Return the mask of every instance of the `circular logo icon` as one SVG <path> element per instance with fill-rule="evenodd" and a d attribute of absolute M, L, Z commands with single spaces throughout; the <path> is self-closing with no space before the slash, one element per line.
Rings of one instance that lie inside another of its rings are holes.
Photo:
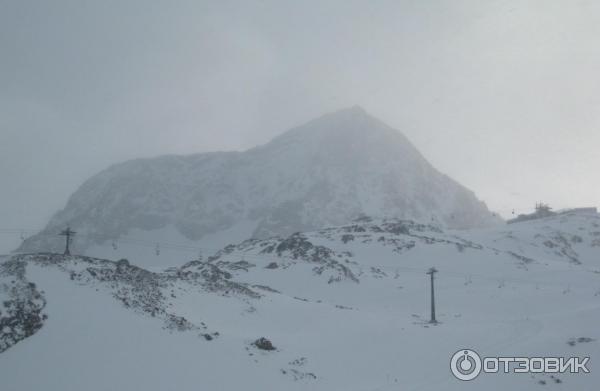
<path fill-rule="evenodd" d="M 474 379 L 478 376 L 482 369 L 482 362 L 480 356 L 475 351 L 468 349 L 463 349 L 456 352 L 452 357 L 450 364 L 451 371 L 456 378 L 463 381 L 469 381 Z"/>

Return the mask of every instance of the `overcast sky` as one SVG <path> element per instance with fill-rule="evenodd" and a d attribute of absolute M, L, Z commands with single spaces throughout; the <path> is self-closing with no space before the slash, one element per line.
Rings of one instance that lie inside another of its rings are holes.
<path fill-rule="evenodd" d="M 600 204 L 600 3 L 596 1 L 346 1 L 168 1 L 0 0 L 0 228 L 41 228 L 85 179 L 112 163 L 136 157 L 164 154 L 246 149 L 324 113 L 357 104 L 405 134 L 437 168 L 475 191 L 493 209 L 508 217 L 513 208 L 522 213 L 540 199 L 558 208 Z"/>

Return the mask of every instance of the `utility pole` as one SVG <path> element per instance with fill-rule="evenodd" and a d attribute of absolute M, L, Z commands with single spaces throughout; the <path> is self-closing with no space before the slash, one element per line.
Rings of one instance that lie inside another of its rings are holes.
<path fill-rule="evenodd" d="M 438 270 L 433 267 L 432 266 L 426 274 L 430 275 L 431 283 L 431 318 L 429 322 L 433 324 L 437 324 L 437 321 L 435 315 L 435 308 L 434 287 L 434 275 L 437 271 Z"/>
<path fill-rule="evenodd" d="M 69 247 L 71 240 L 72 237 L 75 236 L 76 232 L 71 230 L 68 226 L 67 229 L 62 231 L 59 235 L 61 236 L 65 236 L 66 238 L 66 244 L 65 248 L 64 255 L 70 255 L 70 251 Z"/>

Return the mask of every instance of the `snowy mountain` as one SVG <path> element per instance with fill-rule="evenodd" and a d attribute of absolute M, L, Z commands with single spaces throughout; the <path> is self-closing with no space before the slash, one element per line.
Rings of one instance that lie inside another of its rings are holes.
<path fill-rule="evenodd" d="M 262 238 L 346 223 L 360 216 L 392 217 L 438 223 L 444 226 L 459 228 L 487 226 L 497 221 L 482 202 L 470 191 L 432 167 L 402 134 L 369 115 L 358 106 L 327 115 L 284 133 L 267 144 L 242 152 L 207 153 L 188 156 L 167 156 L 129 161 L 111 167 L 88 180 L 70 198 L 65 208 L 53 217 L 43 232 L 25 241 L 19 251 L 59 251 L 64 243 L 56 234 L 69 225 L 79 233 L 74 245 L 78 253 L 100 256 L 107 255 L 94 246 L 109 246 L 114 242 L 131 236 L 151 242 L 153 237 L 164 238 L 167 234 L 178 242 L 198 243 L 214 247 L 251 237 Z"/>
<path fill-rule="evenodd" d="M 108 378 L 111 390 L 219 389 L 224 390 L 506 390 L 554 389 L 559 390 L 594 389 L 600 380 L 595 364 L 600 356 L 600 215 L 574 213 L 500 227 L 468 230 L 452 230 L 437 224 L 422 224 L 410 220 L 360 218 L 352 223 L 274 238 L 246 240 L 180 266 L 153 272 L 127 262 L 46 253 L 12 255 L 0 263 L 0 388 L 10 390 L 106 390 Z M 486 356 L 591 356 L 591 374 L 483 374 L 470 383 L 453 378 L 448 368 L 451 354 L 467 346 Z M 437 325 L 429 325 L 429 278 L 424 272 L 433 265 L 440 271 L 436 276 Z"/>

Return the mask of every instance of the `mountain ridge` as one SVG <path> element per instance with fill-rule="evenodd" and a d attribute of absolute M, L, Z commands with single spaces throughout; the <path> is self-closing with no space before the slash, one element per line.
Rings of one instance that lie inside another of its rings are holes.
<path fill-rule="evenodd" d="M 194 241 L 246 224 L 246 230 L 237 239 L 283 235 L 346 223 L 360 216 L 411 218 L 422 221 L 430 221 L 457 228 L 466 228 L 493 224 L 496 219 L 483 203 L 468 189 L 433 167 L 404 135 L 357 106 L 325 115 L 289 130 L 263 145 L 240 152 L 211 152 L 181 156 L 173 155 L 131 160 L 113 165 L 89 179 L 70 197 L 65 208 L 57 213 L 41 233 L 26 240 L 18 251 L 59 251 L 63 244 L 54 234 L 68 225 L 82 233 L 74 246 L 83 253 L 92 245 L 118 239 L 134 229 L 146 231 L 172 226 L 187 239 Z"/>

